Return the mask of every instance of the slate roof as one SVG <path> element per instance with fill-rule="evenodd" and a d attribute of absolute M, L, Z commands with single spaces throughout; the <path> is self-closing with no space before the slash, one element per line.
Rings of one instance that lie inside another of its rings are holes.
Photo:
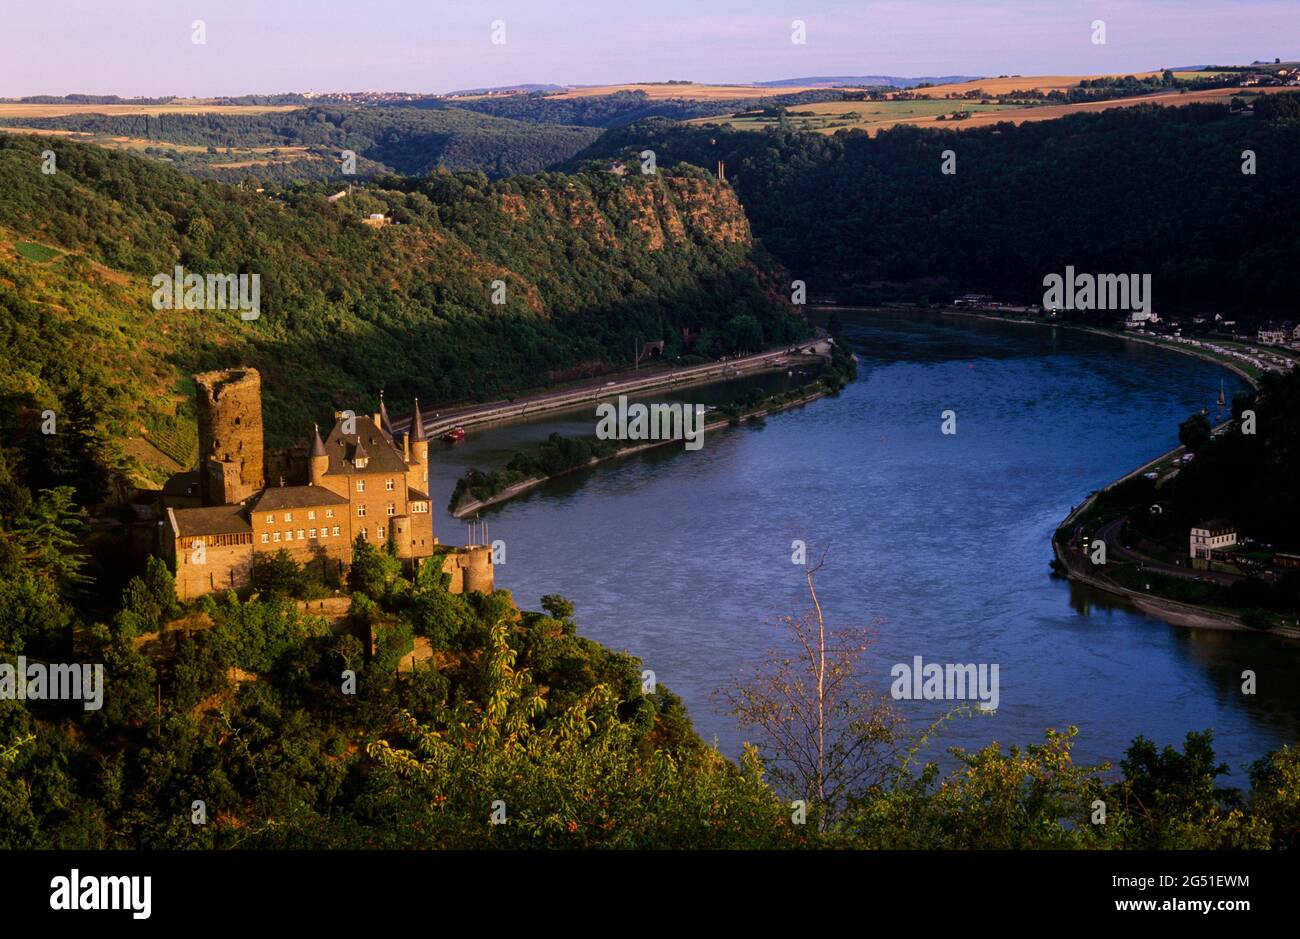
<path fill-rule="evenodd" d="M 310 457 L 316 457 L 326 455 L 324 444 L 319 434 L 318 427 L 314 427 L 312 440 L 310 450 Z"/>
<path fill-rule="evenodd" d="M 162 492 L 165 496 L 186 497 L 199 497 L 200 475 L 198 470 L 189 470 L 172 475 L 163 485 Z"/>
<path fill-rule="evenodd" d="M 355 418 L 355 434 L 343 435 L 343 420 L 337 420 L 324 444 L 328 461 L 327 474 L 349 474 L 359 472 L 404 474 L 408 468 L 402 454 L 388 437 L 374 423 L 371 417 L 359 415 Z M 359 444 L 369 461 L 363 470 L 357 470 L 352 462 Z"/>
<path fill-rule="evenodd" d="M 225 505 L 209 507 L 187 508 L 177 508 L 169 510 L 174 521 L 178 537 L 192 536 L 228 534 L 251 532 L 251 527 L 241 505 Z"/>
<path fill-rule="evenodd" d="M 250 504 L 250 510 L 254 512 L 272 511 L 328 505 L 348 504 L 347 498 L 323 487 L 311 485 L 270 487 L 262 491 Z"/>
<path fill-rule="evenodd" d="M 423 424 L 423 419 L 419 408 L 418 397 L 414 402 L 414 410 L 411 425 L 410 436 L 413 441 L 422 441 L 426 440 L 426 436 Z"/>

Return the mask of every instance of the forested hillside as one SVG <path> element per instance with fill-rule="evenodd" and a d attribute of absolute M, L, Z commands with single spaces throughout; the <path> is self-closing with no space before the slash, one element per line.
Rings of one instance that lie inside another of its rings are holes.
<path fill-rule="evenodd" d="M 270 559 L 255 597 L 215 596 L 181 608 L 168 569 L 157 558 L 125 587 L 118 606 L 99 619 L 82 606 L 80 556 L 57 546 L 79 536 L 83 520 L 54 492 L 32 499 L 13 486 L 0 457 L 0 657 L 101 663 L 81 702 L 0 698 L 0 849 L 515 848 L 1254 849 L 1297 848 L 1299 750 L 1286 746 L 1252 765 L 1250 793 L 1221 786 L 1210 733 L 1189 733 L 1183 751 L 1137 737 L 1115 770 L 1073 760 L 1074 729 L 1047 732 L 1042 742 L 961 752 L 952 770 L 916 766 L 918 741 L 871 723 L 866 747 L 830 751 L 837 779 L 865 759 L 870 778 L 825 801 L 806 786 L 779 785 L 753 749 L 734 763 L 700 741 L 678 699 L 662 686 L 644 687 L 638 660 L 579 637 L 572 604 L 556 594 L 542 597 L 543 611 L 519 611 L 507 593 L 453 595 L 430 562 L 413 581 L 400 575 L 398 559 L 358 538 L 347 584 L 351 608 L 334 624 L 297 601 L 319 595 L 287 554 Z M 790 720 L 792 745 L 816 752 L 812 721 Z M 415 667 L 408 654 L 417 636 L 435 653 Z M 867 733 L 834 725 L 833 745 Z M 1106 824 L 1094 823 L 1098 799 L 1107 804 Z"/>
<path fill-rule="evenodd" d="M 640 90 L 627 90 L 605 95 L 565 97 L 539 92 L 456 99 L 449 102 L 437 98 L 416 103 L 412 106 L 437 107 L 454 107 L 521 121 L 590 127 L 611 128 L 654 117 L 681 120 L 722 115 L 755 108 L 788 106 L 843 99 L 844 93 L 834 88 L 784 94 L 774 93 L 769 97 L 702 100 L 687 98 L 652 98 Z"/>
<path fill-rule="evenodd" d="M 1145 106 L 1076 115 L 1058 120 L 955 131 L 899 127 L 872 138 L 858 130 L 827 136 L 781 131 L 747 132 L 653 121 L 611 130 L 573 162 L 653 148 L 661 162 L 685 161 L 711 167 L 722 159 L 759 239 L 816 292 L 861 285 L 853 296 L 872 299 L 871 283 L 908 284 L 912 293 L 940 298 L 970 289 L 1033 302 L 1042 300 L 1042 277 L 1070 265 L 1087 272 L 1150 273 L 1157 312 L 1208 311 L 1293 315 L 1300 288 L 1300 247 L 1292 217 L 1300 198 L 1300 127 L 1290 95 L 1260 99 L 1256 116 L 1232 113 L 1227 105 Z M 955 154 L 955 174 L 941 173 L 945 150 Z M 1255 152 L 1255 173 L 1243 173 L 1243 152 Z"/>
<path fill-rule="evenodd" d="M 1139 519 L 1142 529 L 1170 539 L 1185 549 L 1188 527 L 1217 517 L 1231 520 L 1243 535 L 1292 553 L 1300 548 L 1300 371 L 1283 374 L 1266 373 L 1258 395 L 1240 396 L 1234 402 L 1234 418 L 1248 408 L 1254 415 L 1250 433 L 1230 432 L 1211 438 L 1208 418 L 1193 416 L 1183 434 L 1195 452 L 1195 459 L 1157 491 L 1154 482 L 1139 478 L 1128 487 L 1129 498 L 1141 506 L 1158 500 L 1165 504 L 1162 513 Z M 1202 432 L 1192 429 L 1199 423 Z"/>
<path fill-rule="evenodd" d="M 0 138 L 0 386 L 3 444 L 34 436 L 42 410 L 80 414 L 110 436 L 167 436 L 188 420 L 192 372 L 242 363 L 258 366 L 264 374 L 268 433 L 274 443 L 298 436 L 337 407 L 371 408 L 380 387 L 396 402 L 418 395 L 431 404 L 470 400 L 623 365 L 636 339 L 665 338 L 670 355 L 682 351 L 681 328 L 700 331 L 703 345 L 724 351 L 733 318 L 754 316 L 767 342 L 785 342 L 808 329 L 780 300 L 771 265 L 753 239 L 732 190 L 692 167 L 655 176 L 541 175 L 491 182 L 482 173 L 437 173 L 422 179 L 387 178 L 331 204 L 325 187 L 301 187 L 278 196 L 191 178 L 144 158 L 51 138 Z M 246 322 L 233 310 L 154 310 L 150 279 L 177 266 L 197 273 L 260 274 L 261 317 Z M 41 153 L 48 148 L 56 152 L 58 173 L 43 175 Z M 395 224 L 373 229 L 361 220 L 382 212 Z M 492 303 L 494 280 L 505 284 L 503 304 Z M 63 478 L 47 465 L 35 476 Z"/>
<path fill-rule="evenodd" d="M 0 129 L 6 126 L 66 130 L 84 134 L 202 148 L 198 153 L 160 146 L 153 155 L 200 174 L 225 178 L 250 175 L 288 179 L 342 178 L 339 153 L 349 149 L 358 156 L 357 175 L 364 177 L 382 173 L 422 175 L 440 167 L 452 170 L 481 170 L 492 178 L 540 171 L 565 159 L 595 139 L 597 132 L 590 128 L 520 122 L 459 109 L 313 107 L 254 115 L 237 115 L 213 113 L 115 116 L 84 114 L 42 118 L 0 118 Z M 307 153 L 292 163 L 292 172 L 277 173 L 274 166 L 249 162 L 245 154 L 224 155 L 224 148 L 306 148 Z"/>

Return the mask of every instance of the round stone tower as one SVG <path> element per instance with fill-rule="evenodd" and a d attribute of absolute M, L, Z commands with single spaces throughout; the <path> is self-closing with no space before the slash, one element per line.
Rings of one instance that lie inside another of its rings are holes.
<path fill-rule="evenodd" d="M 240 503 L 264 487 L 263 432 L 259 372 L 252 368 L 237 368 L 195 375 L 198 419 L 200 489 L 205 506 Z"/>

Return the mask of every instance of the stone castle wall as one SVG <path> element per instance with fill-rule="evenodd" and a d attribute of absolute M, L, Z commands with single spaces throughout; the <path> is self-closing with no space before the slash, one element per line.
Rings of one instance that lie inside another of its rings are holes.
<path fill-rule="evenodd" d="M 476 591 L 490 594 L 494 589 L 494 571 L 491 558 L 491 548 L 484 547 L 467 547 L 444 557 L 442 572 L 450 575 L 449 592 L 458 594 Z"/>
<path fill-rule="evenodd" d="M 175 584 L 178 597 L 183 600 L 189 600 L 206 594 L 247 587 L 252 583 L 254 560 L 253 544 L 244 536 L 208 536 L 198 539 L 205 542 L 203 554 L 198 554 L 193 547 L 193 539 L 183 539 L 181 545 L 174 544 L 169 552 L 175 567 Z M 223 544 L 218 541 L 233 541 L 240 538 L 239 543 Z"/>
<path fill-rule="evenodd" d="M 200 484 L 204 505 L 237 504 L 265 486 L 260 374 L 254 368 L 238 368 L 195 375 L 199 447 Z"/>

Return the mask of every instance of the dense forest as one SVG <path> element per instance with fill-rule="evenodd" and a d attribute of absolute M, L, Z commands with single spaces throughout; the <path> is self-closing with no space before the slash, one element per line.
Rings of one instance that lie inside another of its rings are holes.
<path fill-rule="evenodd" d="M 1221 786 L 1210 733 L 1190 733 L 1182 750 L 1137 738 L 1115 769 L 1074 763 L 1072 727 L 1025 746 L 962 752 L 948 773 L 928 761 L 918 771 L 916 738 L 890 735 L 890 749 L 873 744 L 872 783 L 844 789 L 832 802 L 768 779 L 757 751 L 734 763 L 700 741 L 678 699 L 663 685 L 646 686 L 638 661 L 578 636 L 572 603 L 557 595 L 543 596 L 539 612 L 519 611 L 507 593 L 451 595 L 435 563 L 409 579 L 389 552 L 359 539 L 345 585 L 351 608 L 329 620 L 310 602 L 324 591 L 283 552 L 266 563 L 255 596 L 218 595 L 181 606 L 166 566 L 154 559 L 102 619 L 85 611 L 84 596 L 96 589 L 67 545 L 79 539 L 86 520 L 61 490 L 30 493 L 0 457 L 0 660 L 101 663 L 103 684 L 84 701 L 0 700 L 0 849 L 353 848 L 623 847 L 628 848 L 1295 848 L 1300 845 L 1300 751 L 1286 747 L 1253 765 L 1250 792 Z M 408 656 L 417 641 L 433 653 L 415 664 Z"/>
<path fill-rule="evenodd" d="M 609 131 L 572 163 L 653 148 L 661 161 L 685 161 L 708 167 L 723 159 L 758 237 L 814 294 L 841 291 L 870 302 L 892 290 L 939 299 L 971 289 L 1029 302 L 1042 301 L 1044 276 L 1070 265 L 1085 272 L 1150 273 L 1156 312 L 1199 311 L 1290 315 L 1300 288 L 1300 251 L 1292 211 L 1300 201 L 1300 122 L 1294 118 L 1296 94 L 1256 97 L 1254 115 L 1233 113 L 1227 104 L 1195 104 L 1182 107 L 1134 106 L 1045 121 L 956 131 L 901 126 L 871 137 L 859 130 L 826 136 L 777 130 L 752 132 L 651 121 Z M 1243 150 L 1255 152 L 1255 173 L 1243 173 Z M 941 172 L 945 150 L 955 154 L 955 174 Z"/>
<path fill-rule="evenodd" d="M 640 661 L 580 637 L 573 605 L 557 594 L 541 598 L 542 611 L 519 610 L 508 593 L 454 595 L 434 563 L 409 576 L 388 549 L 358 540 L 345 583 L 320 583 L 283 553 L 259 566 L 258 592 L 178 602 L 170 572 L 155 558 L 118 593 L 78 547 L 120 536 L 118 519 L 89 515 L 130 453 L 117 451 L 121 436 L 165 440 L 187 423 L 192 371 L 243 363 L 262 369 L 271 438 L 296 436 L 336 406 L 368 410 L 381 386 L 392 401 L 417 394 L 429 402 L 479 398 L 611 367 L 640 339 L 663 336 L 668 357 L 689 353 L 682 330 L 711 352 L 736 342 L 786 343 L 809 328 L 782 300 L 790 278 L 755 240 L 731 186 L 674 159 L 711 138 L 686 130 L 660 153 L 660 174 L 550 173 L 492 181 L 481 171 L 380 178 L 333 203 L 321 183 L 272 192 L 197 180 L 145 158 L 50 138 L 0 138 L 0 616 L 0 661 L 103 663 L 102 707 L 0 696 L 0 849 L 35 848 L 1281 848 L 1300 848 L 1300 749 L 1285 748 L 1254 763 L 1247 791 L 1222 786 L 1210 733 L 1190 733 L 1181 749 L 1137 738 L 1114 767 L 1074 762 L 1072 727 L 1021 745 L 956 753 L 956 766 L 943 771 L 920 746 L 943 728 L 896 735 L 893 720 L 870 721 L 869 780 L 824 798 L 753 749 L 734 762 L 702 742 L 669 687 L 644 683 Z M 866 201 L 856 208 L 901 238 L 903 207 L 933 190 L 919 165 L 939 156 L 926 133 L 883 134 L 888 155 L 914 148 L 912 165 L 893 169 L 866 138 L 720 135 L 718 147 L 783 142 L 815 180 L 851 182 L 845 152 L 877 161 L 874 193 L 891 192 L 889 213 Z M 155 310 L 148 279 L 179 264 L 192 271 L 259 274 L 261 316 L 246 322 L 231 310 Z M 903 263 L 904 246 L 863 254 L 870 231 L 848 225 L 849 211 L 811 186 L 816 205 L 785 204 L 806 237 L 825 247 L 810 212 L 860 244 L 826 259 L 854 273 Z M 760 149 L 737 184 L 788 258 L 806 257 L 776 209 L 794 187 Z M 1261 487 L 1294 470 L 1295 392 L 1266 386 L 1260 417 L 1290 447 L 1258 468 Z M 1233 123 L 1208 111 L 1199 132 L 1263 134 L 1260 153 L 1287 125 Z M 979 135 L 974 165 L 993 172 L 993 151 L 1011 136 Z M 337 590 L 349 598 L 348 609 L 326 613 L 317 601 Z M 1026 167 L 1042 172 L 1049 161 L 1023 140 Z M 1024 267 L 1009 239 L 1001 269 Z M 974 196 L 962 196 L 955 210 L 977 218 Z M 41 173 L 45 149 L 56 152 L 57 173 Z M 1000 198 L 1027 219 L 1036 213 L 1004 193 Z M 1028 199 L 1045 184 L 1024 168 Z M 1201 211 L 1177 202 L 1194 231 Z M 916 172 L 916 189 L 885 187 Z M 1097 226 L 1086 205 L 1072 223 Z M 1062 192 L 1057 214 L 1082 200 Z M 777 192 L 757 194 L 764 171 Z M 52 414 L 59 432 L 40 431 Z"/>
<path fill-rule="evenodd" d="M 621 367 L 636 341 L 663 337 L 669 357 L 684 353 L 683 329 L 702 347 L 723 354 L 737 317 L 752 317 L 766 343 L 785 343 L 810 329 L 781 298 L 777 269 L 754 241 L 733 192 L 694 167 L 622 178 L 609 173 L 526 175 L 492 183 L 481 173 L 438 172 L 420 179 L 387 177 L 332 204 L 324 195 L 337 187 L 303 186 L 277 194 L 194 179 L 144 158 L 56 139 L 1 137 L 0 142 L 0 329 L 5 367 L 0 376 L 0 440 L 21 450 L 36 479 L 70 482 L 38 430 L 44 410 L 75 416 L 92 434 L 165 440 L 188 421 L 193 392 L 187 376 L 209 368 L 248 364 L 262 369 L 269 438 L 282 444 L 339 408 L 371 409 L 380 388 L 395 402 L 417 397 L 432 405 L 485 398 Z M 177 265 L 188 271 L 260 275 L 260 317 L 248 322 L 232 311 L 154 310 L 149 279 Z M 42 150 L 56 152 L 58 173 L 42 175 Z M 393 224 L 377 229 L 361 223 L 371 214 L 384 214 Z"/>
<path fill-rule="evenodd" d="M 479 170 L 493 178 L 537 172 L 567 158 L 595 139 L 597 132 L 590 128 L 548 125 L 510 120 L 458 109 L 312 107 L 257 115 L 237 115 L 213 113 L 109 116 L 94 114 L 79 114 L 57 117 L 0 119 L 0 126 L 25 126 L 206 148 L 306 148 L 320 158 L 324 173 L 341 178 L 339 156 L 342 150 L 352 150 L 358 157 L 357 174 L 363 177 L 383 173 L 422 175 L 440 167 L 452 170 Z M 156 156 L 181 163 L 184 168 L 214 170 L 220 167 L 219 153 L 210 154 L 218 159 L 159 148 Z M 298 175 L 314 179 L 313 167 L 298 165 Z M 253 165 L 242 170 L 244 175 L 266 172 Z"/>
<path fill-rule="evenodd" d="M 832 88 L 755 98 L 696 100 L 685 98 L 650 98 L 643 90 L 625 90 L 606 95 L 563 97 L 543 92 L 455 99 L 449 102 L 442 99 L 427 99 L 412 106 L 453 107 L 521 121 L 590 127 L 611 128 L 654 117 L 676 120 L 718 116 L 754 108 L 802 105 L 816 102 L 844 100 L 844 92 Z"/>
<path fill-rule="evenodd" d="M 1186 551 L 1189 527 L 1224 518 L 1237 528 L 1246 565 L 1263 544 L 1282 552 L 1300 552 L 1300 371 L 1284 374 L 1266 373 L 1258 393 L 1237 395 L 1233 403 L 1234 424 L 1229 431 L 1213 437 L 1208 416 L 1197 412 L 1180 426 L 1180 439 L 1196 458 L 1158 488 L 1154 481 L 1139 476 L 1107 494 L 1109 504 L 1128 510 L 1126 535 L 1137 543 L 1148 542 L 1178 555 Z M 1273 581 L 1251 576 L 1226 588 L 1207 583 L 1162 585 L 1165 590 L 1183 588 L 1176 597 L 1239 611 L 1249 625 L 1265 629 L 1274 618 L 1266 614 L 1283 614 L 1290 623 L 1300 611 L 1300 571 L 1288 571 Z M 1272 550 L 1262 550 L 1261 559 L 1271 558 Z M 1150 512 L 1149 507 L 1158 502 L 1161 512 Z"/>
<path fill-rule="evenodd" d="M 1161 524 L 1182 525 L 1185 543 L 1186 526 L 1212 518 L 1227 518 L 1234 521 L 1244 533 L 1285 550 L 1300 549 L 1300 371 L 1284 374 L 1268 373 L 1263 376 L 1259 394 L 1238 396 L 1233 405 L 1235 418 L 1239 421 L 1244 410 L 1252 410 L 1251 433 L 1241 433 L 1239 424 L 1230 432 L 1212 438 L 1208 431 L 1209 419 L 1201 418 L 1207 429 L 1200 440 L 1183 430 L 1183 440 L 1195 453 L 1195 461 L 1182 469 L 1161 494 L 1170 504 Z"/>

